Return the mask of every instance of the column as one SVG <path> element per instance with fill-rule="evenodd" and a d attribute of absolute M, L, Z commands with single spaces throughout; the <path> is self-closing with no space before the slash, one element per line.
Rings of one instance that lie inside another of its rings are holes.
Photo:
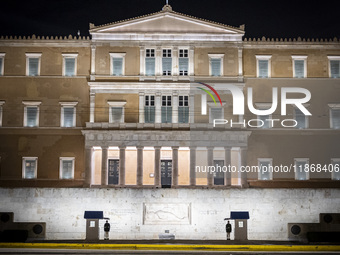
<path fill-rule="evenodd" d="M 179 175 L 178 168 L 178 151 L 179 147 L 177 146 L 172 146 L 172 186 L 178 186 L 178 173 Z"/>
<path fill-rule="evenodd" d="M 172 97 L 172 123 L 178 123 L 178 106 L 179 102 L 177 101 L 179 100 L 178 97 L 178 92 L 176 91 L 174 91 Z"/>
<path fill-rule="evenodd" d="M 162 122 L 161 117 L 161 93 L 159 92 L 157 92 L 155 96 L 155 123 L 160 123 Z"/>
<path fill-rule="evenodd" d="M 240 48 L 238 50 L 238 76 L 239 80 L 242 79 L 243 75 L 243 50 L 244 49 Z"/>
<path fill-rule="evenodd" d="M 213 151 L 214 147 L 207 147 L 207 154 L 208 154 L 207 156 L 208 170 L 210 166 L 213 166 Z M 211 174 L 210 170 L 207 174 L 207 185 L 209 186 L 213 186 L 214 184 L 214 176 L 212 172 Z"/>
<path fill-rule="evenodd" d="M 159 45 L 156 49 L 155 56 L 155 75 L 158 76 L 162 76 L 162 49 Z"/>
<path fill-rule="evenodd" d="M 231 147 L 226 147 L 224 148 L 225 150 L 225 158 L 224 162 L 225 161 L 224 165 L 227 167 L 227 172 L 225 174 L 225 185 L 227 186 L 231 186 L 231 172 L 232 171 L 228 171 L 230 169 L 231 170 L 231 168 L 228 167 L 231 166 Z"/>
<path fill-rule="evenodd" d="M 144 94 L 145 93 L 141 92 L 139 94 L 139 123 L 145 123 L 144 108 L 145 103 L 144 101 L 145 99 Z"/>
<path fill-rule="evenodd" d="M 196 163 L 196 147 L 190 147 L 190 185 L 192 186 L 196 185 L 196 169 L 195 171 Z"/>
<path fill-rule="evenodd" d="M 194 94 L 190 94 L 189 97 L 189 123 L 194 123 L 195 105 L 195 101 L 194 103 L 195 96 Z"/>
<path fill-rule="evenodd" d="M 137 146 L 137 185 L 142 186 L 143 184 L 143 148 L 145 147 L 141 146 Z"/>
<path fill-rule="evenodd" d="M 189 76 L 194 76 L 194 46 L 190 46 L 189 51 Z"/>
<path fill-rule="evenodd" d="M 247 164 L 247 148 L 243 147 L 240 148 L 240 153 L 241 161 L 240 159 L 241 165 L 242 166 L 246 166 Z M 247 173 L 245 172 L 241 172 L 241 186 L 244 187 L 248 187 L 247 178 Z"/>
<path fill-rule="evenodd" d="M 161 150 L 161 146 L 156 146 L 154 147 L 155 153 L 154 171 L 154 184 L 156 187 L 160 187 L 161 185 L 161 170 L 160 166 Z"/>
<path fill-rule="evenodd" d="M 95 45 L 91 45 L 91 75 L 95 75 L 95 61 L 96 47 Z"/>
<path fill-rule="evenodd" d="M 85 181 L 84 186 L 89 187 L 91 186 L 92 182 L 92 160 L 93 148 L 91 147 L 86 147 L 85 150 Z"/>
<path fill-rule="evenodd" d="M 145 74 L 145 48 L 146 47 L 142 46 L 140 48 L 140 76 L 144 76 Z"/>
<path fill-rule="evenodd" d="M 124 186 L 125 184 L 125 156 L 126 146 L 119 146 L 119 184 L 120 186 Z"/>
<path fill-rule="evenodd" d="M 172 61 L 173 61 L 172 65 L 173 67 L 173 71 L 172 75 L 174 76 L 178 76 L 179 74 L 178 56 L 178 47 L 176 46 L 174 46 L 172 52 Z"/>
<path fill-rule="evenodd" d="M 101 177 L 101 185 L 108 185 L 108 147 L 102 146 L 102 160 Z"/>
<path fill-rule="evenodd" d="M 94 117 L 95 107 L 95 93 L 91 92 L 90 93 L 90 123 L 94 123 L 95 115 Z"/>

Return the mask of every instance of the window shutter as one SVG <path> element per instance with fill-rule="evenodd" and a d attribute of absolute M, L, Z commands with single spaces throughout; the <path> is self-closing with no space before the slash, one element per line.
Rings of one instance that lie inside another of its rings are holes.
<path fill-rule="evenodd" d="M 178 116 L 179 114 L 178 119 L 179 123 L 188 123 L 189 121 L 189 107 L 178 107 Z"/>
<path fill-rule="evenodd" d="M 222 108 L 211 108 L 212 120 L 213 121 L 215 119 L 224 119 L 224 117 L 222 115 Z"/>
<path fill-rule="evenodd" d="M 303 78 L 305 77 L 304 70 L 305 72 L 304 67 L 305 61 L 303 60 L 294 60 L 295 72 L 295 78 Z"/>
<path fill-rule="evenodd" d="M 65 179 L 72 179 L 72 173 L 73 161 L 71 160 L 63 160 L 62 163 L 62 178 Z"/>
<path fill-rule="evenodd" d="M 144 110 L 145 114 L 145 123 L 154 123 L 155 121 L 155 107 L 153 106 L 145 106 Z"/>
<path fill-rule="evenodd" d="M 75 58 L 65 58 L 65 76 L 74 76 L 75 74 Z"/>
<path fill-rule="evenodd" d="M 213 59 L 209 60 L 211 61 L 211 75 L 214 76 L 221 76 L 221 60 L 220 58 L 216 59 L 211 58 Z"/>
<path fill-rule="evenodd" d="M 163 75 L 171 75 L 172 67 L 172 58 L 162 58 L 162 63 Z"/>
<path fill-rule="evenodd" d="M 260 161 L 260 179 L 263 180 L 270 180 L 270 176 L 269 171 L 270 162 L 266 161 L 262 161 L 261 163 Z"/>
<path fill-rule="evenodd" d="M 306 116 L 302 113 L 300 109 L 296 108 L 295 109 L 295 120 L 297 121 L 297 125 L 296 128 L 302 129 L 306 128 Z"/>
<path fill-rule="evenodd" d="M 258 60 L 259 73 L 259 77 L 264 78 L 268 78 L 269 74 L 268 76 L 268 60 Z"/>
<path fill-rule="evenodd" d="M 39 58 L 29 58 L 29 76 L 37 76 L 38 74 L 39 62 Z"/>
<path fill-rule="evenodd" d="M 154 76 L 155 74 L 155 58 L 146 58 L 145 61 L 146 75 L 149 76 Z"/>
<path fill-rule="evenodd" d="M 123 74 L 123 58 L 113 58 L 113 75 L 116 76 L 122 76 Z"/>
<path fill-rule="evenodd" d="M 299 180 L 307 180 L 307 175 L 305 169 L 305 164 L 308 162 L 302 161 L 297 161 L 296 164 L 296 179 Z"/>
<path fill-rule="evenodd" d="M 188 58 L 179 58 L 179 71 L 180 75 L 188 75 L 188 65 L 189 61 Z"/>
<path fill-rule="evenodd" d="M 112 123 L 120 123 L 125 121 L 122 121 L 123 109 L 122 107 L 121 107 L 111 107 L 111 117 Z"/>
<path fill-rule="evenodd" d="M 331 74 L 331 78 L 340 78 L 340 61 L 338 60 L 331 60 L 330 63 Z"/>
<path fill-rule="evenodd" d="M 35 107 L 28 107 L 26 108 L 26 112 L 27 116 L 26 114 L 27 126 L 29 127 L 33 127 L 37 126 L 37 109 L 39 108 Z"/>
<path fill-rule="evenodd" d="M 2 69 L 3 65 L 3 58 L 0 58 L 0 76 L 4 75 L 3 74 L 2 71 L 3 67 Z"/>
<path fill-rule="evenodd" d="M 331 109 L 332 119 L 332 128 L 335 129 L 340 129 L 340 109 Z"/>
<path fill-rule="evenodd" d="M 64 117 L 64 127 L 73 127 L 74 125 L 74 108 L 72 107 L 63 107 Z"/>
<path fill-rule="evenodd" d="M 166 106 L 162 106 L 161 111 L 161 115 L 162 123 L 172 123 L 172 107 Z"/>

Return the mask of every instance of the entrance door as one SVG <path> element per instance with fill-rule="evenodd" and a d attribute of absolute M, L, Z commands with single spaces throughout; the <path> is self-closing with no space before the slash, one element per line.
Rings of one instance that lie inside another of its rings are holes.
<path fill-rule="evenodd" d="M 161 160 L 161 182 L 162 188 L 169 188 L 171 187 L 172 179 L 172 160 Z"/>
<path fill-rule="evenodd" d="M 225 174 L 222 170 L 222 169 L 224 165 L 224 160 L 214 160 L 214 166 L 216 167 L 214 177 L 214 185 L 225 185 Z"/>
<path fill-rule="evenodd" d="M 108 166 L 108 184 L 114 185 L 118 185 L 119 183 L 119 160 L 117 159 L 109 159 Z"/>

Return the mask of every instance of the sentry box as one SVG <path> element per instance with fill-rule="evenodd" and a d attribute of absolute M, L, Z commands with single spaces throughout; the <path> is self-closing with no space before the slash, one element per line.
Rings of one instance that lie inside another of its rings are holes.
<path fill-rule="evenodd" d="M 225 220 L 235 220 L 235 227 L 234 232 L 235 240 L 248 240 L 247 235 L 247 221 L 249 218 L 249 212 L 245 211 L 231 211 L 230 214 L 230 218 L 226 218 Z"/>
<path fill-rule="evenodd" d="M 84 219 L 86 219 L 86 241 L 99 241 L 99 220 L 102 219 L 109 219 L 103 217 L 103 211 L 85 211 L 84 215 Z"/>

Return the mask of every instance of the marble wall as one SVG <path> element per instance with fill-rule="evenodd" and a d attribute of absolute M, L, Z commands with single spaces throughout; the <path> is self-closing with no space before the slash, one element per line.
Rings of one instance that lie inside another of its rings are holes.
<path fill-rule="evenodd" d="M 86 210 L 104 210 L 104 216 L 110 218 L 111 228 L 110 239 L 158 239 L 159 235 L 167 230 L 175 235 L 176 239 L 225 239 L 225 225 L 224 218 L 229 217 L 230 211 L 249 211 L 250 217 L 248 224 L 248 238 L 254 240 L 288 240 L 287 223 L 291 222 L 312 223 L 318 222 L 319 213 L 339 213 L 340 189 L 334 189 L 229 189 L 225 190 L 203 189 L 137 189 L 133 188 L 113 189 L 103 189 L 97 188 L 87 189 L 65 188 L 18 188 L 12 189 L 0 188 L 0 212 L 14 212 L 14 220 L 19 222 L 36 221 L 46 222 L 47 226 L 46 234 L 48 239 L 85 239 L 86 222 L 83 217 Z M 103 228 L 100 232 L 103 239 Z M 104 221 L 99 221 L 103 227 Z"/>

